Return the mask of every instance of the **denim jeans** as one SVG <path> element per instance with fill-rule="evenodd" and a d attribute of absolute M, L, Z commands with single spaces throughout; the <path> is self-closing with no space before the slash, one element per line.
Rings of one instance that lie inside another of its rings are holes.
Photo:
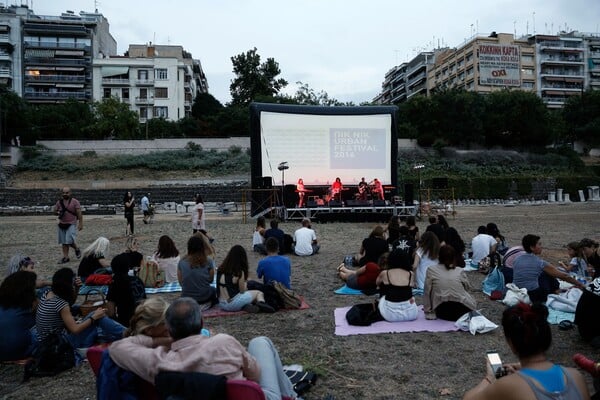
<path fill-rule="evenodd" d="M 97 342 L 100 337 L 103 341 L 110 342 L 118 340 L 122 338 L 125 327 L 109 317 L 104 317 L 96 321 L 96 325 L 91 325 L 78 334 L 69 333 L 67 336 L 69 341 L 74 348 L 85 348 L 90 347 Z M 91 312 L 84 320 L 91 318 L 92 314 Z"/>
<path fill-rule="evenodd" d="M 220 301 L 220 306 L 223 310 L 232 312 L 236 311 L 240 311 L 243 307 L 251 303 L 253 299 L 252 294 L 247 291 L 243 293 L 239 293 L 230 300 L 232 301 Z"/>
<path fill-rule="evenodd" d="M 261 370 L 260 385 L 264 392 L 267 400 L 281 400 L 282 396 L 296 398 L 297 394 L 293 391 L 293 386 L 285 373 L 277 350 L 269 338 L 262 336 L 253 339 L 249 342 L 248 351 L 257 361 Z"/>

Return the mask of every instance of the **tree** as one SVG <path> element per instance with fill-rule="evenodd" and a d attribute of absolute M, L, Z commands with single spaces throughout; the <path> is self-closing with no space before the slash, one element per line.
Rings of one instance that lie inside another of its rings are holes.
<path fill-rule="evenodd" d="M 244 53 L 240 54 L 231 58 L 233 66 L 233 71 L 236 76 L 232 81 L 230 85 L 230 91 L 232 99 L 231 105 L 238 106 L 248 105 L 252 101 L 259 95 L 268 96 L 274 96 L 278 94 L 280 90 L 286 86 L 288 82 L 282 78 L 276 78 L 281 72 L 278 63 L 272 58 L 268 58 L 262 65 L 256 47 Z"/>
<path fill-rule="evenodd" d="M 570 128 L 569 137 L 572 140 L 581 140 L 591 145 L 595 145 L 600 143 L 600 91 L 594 91 L 590 90 L 579 96 L 571 96 L 564 106 L 563 113 L 563 118 Z"/>
<path fill-rule="evenodd" d="M 95 122 L 89 127 L 90 137 L 96 139 L 114 138 L 121 139 L 132 139 L 140 137 L 138 114 L 130 109 L 128 104 L 120 102 L 117 98 L 112 97 L 104 99 L 100 102 L 94 102 L 92 106 Z"/>
<path fill-rule="evenodd" d="M 208 93 L 202 93 L 197 95 L 192 106 L 192 116 L 200 120 L 207 120 L 205 118 L 217 115 L 223 108 L 223 106 L 215 97 Z"/>
<path fill-rule="evenodd" d="M 2 141 L 9 142 L 15 137 L 20 135 L 22 144 L 27 144 L 29 128 L 28 107 L 27 103 L 15 93 L 4 86 L 0 86 L 0 136 Z"/>

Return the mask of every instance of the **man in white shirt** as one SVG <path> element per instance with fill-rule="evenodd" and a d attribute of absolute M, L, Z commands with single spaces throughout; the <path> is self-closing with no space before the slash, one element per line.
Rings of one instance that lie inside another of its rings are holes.
<path fill-rule="evenodd" d="M 485 226 L 478 226 L 478 233 L 472 240 L 471 247 L 472 251 L 471 264 L 472 267 L 477 268 L 479 263 L 483 258 L 496 251 L 497 241 L 493 236 L 486 234 L 487 230 Z"/>
<path fill-rule="evenodd" d="M 310 221 L 307 217 L 302 220 L 302 228 L 295 231 L 294 236 L 294 241 L 295 245 L 294 250 L 295 254 L 299 256 L 309 256 L 317 253 L 320 247 L 317 243 L 317 239 L 315 231 L 311 229 Z"/>
<path fill-rule="evenodd" d="M 150 193 L 146 194 L 142 197 L 140 206 L 143 213 L 143 223 L 146 224 L 148 223 L 148 219 L 150 215 L 149 208 L 150 204 L 149 197 L 148 198 L 149 194 Z"/>

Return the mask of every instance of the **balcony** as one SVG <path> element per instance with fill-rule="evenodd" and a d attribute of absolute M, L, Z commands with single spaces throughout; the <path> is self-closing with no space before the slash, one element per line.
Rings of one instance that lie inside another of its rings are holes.
<path fill-rule="evenodd" d="M 57 75 L 54 74 L 50 75 L 25 75 L 25 80 L 28 82 L 63 82 L 82 83 L 86 81 L 86 76 L 82 75 Z"/>
<path fill-rule="evenodd" d="M 150 105 L 154 104 L 154 98 L 150 97 L 151 98 L 145 97 L 136 97 L 135 99 L 135 103 L 138 104 L 143 104 Z"/>
<path fill-rule="evenodd" d="M 10 43 L 10 38 L 9 34 L 3 33 L 4 34 L 0 34 L 0 42 L 5 43 Z"/>
<path fill-rule="evenodd" d="M 555 41 L 544 41 L 539 43 L 541 50 L 566 50 L 583 51 L 583 42 L 577 42 Z"/>
<path fill-rule="evenodd" d="M 0 52 L 0 61 L 12 61 L 12 55 L 8 53 L 2 52 Z"/>
<path fill-rule="evenodd" d="M 540 62 L 543 64 L 554 64 L 558 65 L 569 64 L 579 64 L 583 65 L 583 57 L 572 55 L 574 56 L 554 56 L 540 57 Z"/>
<path fill-rule="evenodd" d="M 0 67 L 0 78 L 12 78 L 12 73 L 10 68 L 6 67 Z"/>
<path fill-rule="evenodd" d="M 137 79 L 136 78 L 135 83 L 137 86 L 153 86 L 154 84 L 154 80 L 152 79 Z"/>
<path fill-rule="evenodd" d="M 83 43 L 70 43 L 51 41 L 24 41 L 25 47 L 40 48 L 45 48 L 68 49 L 81 49 L 88 50 L 90 49 L 90 45 Z"/>
<path fill-rule="evenodd" d="M 102 78 L 102 85 L 107 86 L 130 86 L 130 80 L 128 79 L 107 78 L 106 78 Z"/>
<path fill-rule="evenodd" d="M 29 66 L 34 65 L 59 65 L 82 66 L 91 65 L 91 61 L 88 59 L 63 59 L 55 58 L 25 57 L 24 64 Z"/>
<path fill-rule="evenodd" d="M 78 100 L 83 100 L 87 99 L 91 97 L 89 93 L 85 91 L 66 91 L 62 92 L 58 91 L 54 92 L 32 91 L 27 91 L 26 89 L 24 97 L 29 100 L 40 100 L 44 101 L 53 100 L 65 100 L 70 98 Z"/>

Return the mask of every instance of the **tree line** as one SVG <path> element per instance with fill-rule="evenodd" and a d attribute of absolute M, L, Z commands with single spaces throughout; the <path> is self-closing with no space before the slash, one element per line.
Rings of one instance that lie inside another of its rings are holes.
<path fill-rule="evenodd" d="M 230 85 L 231 101 L 224 105 L 208 93 L 197 95 L 193 103 L 191 115 L 176 121 L 154 118 L 140 124 L 138 114 L 114 97 L 88 104 L 70 100 L 60 104 L 44 105 L 29 104 L 5 87 L 0 87 L 0 135 L 4 143 L 19 135 L 22 144 L 32 144 L 39 139 L 137 139 L 226 136 L 249 136 L 249 103 L 254 102 L 325 106 L 354 106 L 354 103 L 343 103 L 331 97 L 324 91 L 316 91 L 306 83 L 297 82 L 298 88 L 293 96 L 281 93 L 288 83 L 281 75 L 279 64 L 272 57 L 263 62 L 255 47 L 231 58 L 234 76 Z M 563 109 L 551 110 L 534 93 L 517 90 L 504 90 L 484 95 L 462 90 L 448 90 L 428 96 L 415 96 L 398 106 L 398 136 L 402 138 L 414 138 L 423 146 L 443 147 L 448 146 L 490 148 L 499 146 L 507 148 L 540 147 L 555 143 L 568 143 L 579 139 L 591 145 L 600 144 L 600 91 L 587 91 L 569 98 Z M 359 105 L 374 105 L 366 102 Z"/>

